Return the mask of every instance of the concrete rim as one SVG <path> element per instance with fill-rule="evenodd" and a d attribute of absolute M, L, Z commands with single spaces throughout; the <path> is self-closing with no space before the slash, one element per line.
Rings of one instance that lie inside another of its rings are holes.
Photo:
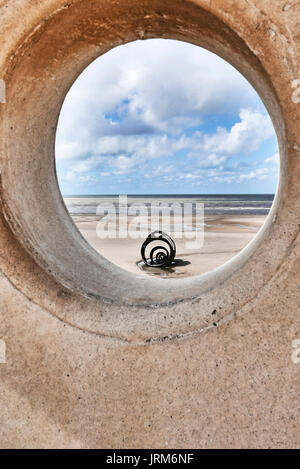
<path fill-rule="evenodd" d="M 20 287 L 24 293 L 57 317 L 85 330 L 126 340 L 148 340 L 189 334 L 206 328 L 238 310 L 251 301 L 271 278 L 281 264 L 298 228 L 290 212 L 288 194 L 294 187 L 287 184 L 288 139 L 284 105 L 284 96 L 280 96 L 270 77 L 274 71 L 267 69 L 272 56 L 262 65 L 261 59 L 252 50 L 250 37 L 241 39 L 238 23 L 236 32 L 218 17 L 218 11 L 208 11 L 191 2 L 181 1 L 145 1 L 137 3 L 129 0 L 113 6 L 108 2 L 95 3 L 80 0 L 53 12 L 37 24 L 33 31 L 27 31 L 20 42 L 17 52 L 6 64 L 7 103 L 3 109 L 1 127 L 4 137 L 2 147 L 2 200 L 6 220 L 18 241 L 29 254 L 24 265 L 27 274 Z M 237 68 L 257 90 L 271 115 L 278 138 L 281 159 L 280 182 L 273 207 L 263 228 L 251 243 L 235 258 L 214 271 L 192 279 L 172 280 L 149 279 L 125 272 L 99 256 L 79 234 L 67 213 L 60 194 L 55 173 L 54 150 L 55 130 L 60 109 L 65 95 L 74 80 L 91 61 L 114 46 L 137 39 L 160 37 L 183 40 L 203 46 L 221 56 Z M 6 274 L 17 285 L 18 281 L 7 264 Z M 22 187 L 22 191 L 15 191 L 17 185 Z M 283 237 L 283 229 L 289 234 Z"/>

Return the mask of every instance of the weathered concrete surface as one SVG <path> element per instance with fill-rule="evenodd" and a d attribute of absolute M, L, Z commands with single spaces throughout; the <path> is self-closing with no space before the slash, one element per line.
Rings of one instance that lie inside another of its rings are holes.
<path fill-rule="evenodd" d="M 73 0 L 4 0 L 0 7 L 1 46 L 0 51 L 0 78 L 6 82 L 6 103 L 0 104 L 1 165 L 0 292 L 0 339 L 6 342 L 6 364 L 0 364 L 0 447 L 195 447 L 299 447 L 300 365 L 292 362 L 292 342 L 300 337 L 300 239 L 299 235 L 300 117 L 300 5 L 298 1 L 234 0 L 151 0 L 89 1 Z M 92 59 L 116 44 L 147 37 L 170 37 L 190 41 L 210 48 L 235 65 L 257 88 L 271 114 L 278 136 L 281 155 L 281 181 L 275 206 L 266 226 L 255 242 L 235 261 L 207 277 L 174 284 L 156 280 L 144 282 L 117 269 L 94 255 L 68 219 L 57 188 L 53 152 L 56 121 L 63 96 L 77 75 Z"/>

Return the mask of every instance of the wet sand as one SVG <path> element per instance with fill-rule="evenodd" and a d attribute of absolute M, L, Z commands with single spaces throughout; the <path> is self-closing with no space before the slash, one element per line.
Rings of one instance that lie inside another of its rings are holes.
<path fill-rule="evenodd" d="M 135 274 L 163 277 L 182 278 L 201 274 L 216 268 L 232 258 L 250 242 L 259 230 L 267 216 L 262 215 L 248 216 L 209 216 L 204 219 L 204 240 L 202 248 L 188 249 L 186 239 L 178 239 L 179 232 L 174 231 L 169 233 L 176 243 L 176 252 L 175 265 L 168 269 L 143 268 L 140 251 L 143 241 L 149 233 L 147 229 L 141 238 L 135 239 L 128 237 L 124 239 L 98 239 L 96 228 L 101 217 L 92 215 L 75 215 L 71 217 L 79 230 L 96 251 L 120 267 Z M 189 224 L 193 225 L 194 220 L 192 218 Z"/>

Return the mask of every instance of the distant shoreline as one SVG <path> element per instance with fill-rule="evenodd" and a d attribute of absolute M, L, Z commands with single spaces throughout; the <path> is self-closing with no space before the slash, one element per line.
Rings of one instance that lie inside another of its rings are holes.
<path fill-rule="evenodd" d="M 244 193 L 222 194 L 208 194 L 204 193 L 202 194 L 82 194 L 66 195 L 62 195 L 63 198 L 87 198 L 110 197 L 118 197 L 124 195 L 128 197 L 147 197 L 151 198 L 160 197 L 171 197 L 176 198 L 182 197 L 186 198 L 207 197 L 232 197 L 245 196 L 243 197 L 250 196 L 268 196 L 273 197 L 276 195 L 272 193 Z"/>
<path fill-rule="evenodd" d="M 267 215 L 271 208 L 274 198 L 274 194 L 238 194 L 230 195 L 210 194 L 206 195 L 182 194 L 169 195 L 165 194 L 151 194 L 146 195 L 134 195 L 124 196 L 121 204 L 122 208 L 126 202 L 128 207 L 134 208 L 135 204 L 140 205 L 141 203 L 149 209 L 151 208 L 169 206 L 172 211 L 181 212 L 183 207 L 191 207 L 193 214 L 199 213 L 203 205 L 205 215 Z M 71 215 L 81 214 L 94 215 L 99 212 L 97 207 L 114 205 L 117 214 L 119 211 L 119 196 L 108 195 L 100 196 L 84 195 L 86 196 L 66 197 L 64 199 L 67 209 Z"/>

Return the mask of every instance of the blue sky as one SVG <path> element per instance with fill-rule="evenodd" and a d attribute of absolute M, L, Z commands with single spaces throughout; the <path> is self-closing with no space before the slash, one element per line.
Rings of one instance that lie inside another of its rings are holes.
<path fill-rule="evenodd" d="M 138 41 L 115 48 L 97 59 L 78 78 L 67 95 L 59 119 L 56 141 L 56 162 L 59 184 L 63 195 L 90 194 L 194 194 L 275 193 L 278 176 L 278 152 L 276 136 L 270 119 L 263 104 L 254 89 L 240 73 L 222 59 L 206 50 L 193 45 L 172 40 L 154 39 L 145 41 Z"/>

